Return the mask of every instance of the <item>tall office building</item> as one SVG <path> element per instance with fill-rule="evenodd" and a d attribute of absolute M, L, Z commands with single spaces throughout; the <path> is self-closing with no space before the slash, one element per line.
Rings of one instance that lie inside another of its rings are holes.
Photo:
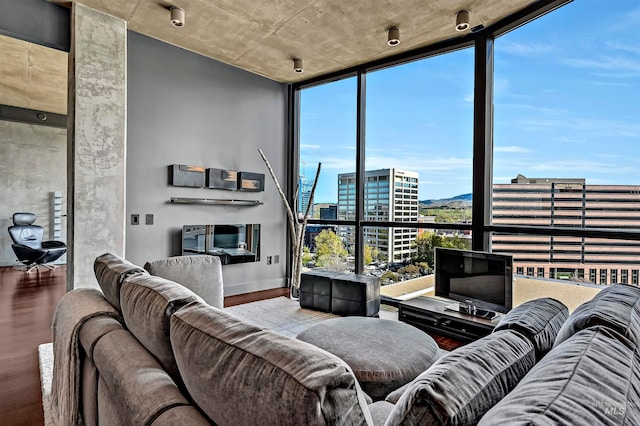
<path fill-rule="evenodd" d="M 583 179 L 529 178 L 519 175 L 509 184 L 494 184 L 493 189 L 493 223 L 497 224 L 627 229 L 640 229 L 640 186 L 626 185 L 587 185 Z M 638 285 L 640 269 L 640 241 L 593 238 L 526 235 L 509 235 L 493 234 L 492 251 L 513 253 L 516 273 L 532 276 L 571 279 L 600 284 L 624 283 Z"/>
<path fill-rule="evenodd" d="M 311 197 L 312 184 L 306 176 L 300 175 L 298 185 L 298 205 L 299 213 L 303 215 L 305 213 Z M 313 217 L 313 205 L 309 212 L 310 217 Z"/>
<path fill-rule="evenodd" d="M 364 221 L 383 221 L 418 222 L 418 173 L 391 168 L 387 169 L 374 170 L 365 172 L 364 192 Z M 411 245 L 417 235 L 417 228 L 391 228 L 365 227 L 363 231 L 365 244 L 377 249 L 381 257 L 385 257 L 390 261 L 400 261 L 411 256 L 412 250 Z M 355 180 L 355 173 L 338 174 L 338 219 L 354 220 L 355 216 L 356 201 Z M 340 226 L 338 231 L 350 248 L 354 246 L 355 242 L 353 227 L 345 226 Z"/>

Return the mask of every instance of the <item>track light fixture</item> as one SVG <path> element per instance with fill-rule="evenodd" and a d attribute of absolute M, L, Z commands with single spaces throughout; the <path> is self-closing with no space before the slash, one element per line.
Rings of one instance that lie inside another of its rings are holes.
<path fill-rule="evenodd" d="M 390 46 L 396 46 L 401 43 L 400 42 L 400 33 L 398 28 L 396 27 L 390 27 L 388 31 L 388 40 L 387 44 Z"/>
<path fill-rule="evenodd" d="M 459 32 L 465 31 L 469 29 L 470 28 L 469 17 L 469 11 L 465 10 L 460 10 L 456 15 L 456 21 L 455 30 Z"/>
<path fill-rule="evenodd" d="M 298 73 L 302 73 L 304 71 L 303 66 L 303 60 L 298 58 L 294 58 L 293 61 L 293 68 L 294 72 Z"/>
<path fill-rule="evenodd" d="M 177 27 L 181 27 L 184 26 L 185 22 L 185 12 L 183 9 L 173 6 L 169 8 L 170 12 L 170 16 L 171 24 Z"/>

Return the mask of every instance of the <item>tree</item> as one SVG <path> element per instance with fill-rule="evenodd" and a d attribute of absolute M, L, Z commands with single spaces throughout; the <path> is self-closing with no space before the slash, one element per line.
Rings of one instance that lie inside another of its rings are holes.
<path fill-rule="evenodd" d="M 378 249 L 374 247 L 368 246 L 370 245 L 365 245 L 364 248 L 364 264 L 367 265 L 371 263 L 378 258 Z"/>
<path fill-rule="evenodd" d="M 399 278 L 397 274 L 389 270 L 382 274 L 381 279 L 383 282 L 388 281 L 396 282 L 400 279 Z"/>
<path fill-rule="evenodd" d="M 321 258 L 317 261 L 317 265 L 322 267 L 324 270 L 338 272 L 345 272 L 350 268 L 344 257 L 342 257 L 335 255 L 326 255 Z"/>
<path fill-rule="evenodd" d="M 416 249 L 416 251 L 412 256 L 412 260 L 414 263 L 419 262 L 425 262 L 432 268 L 434 264 L 434 257 L 435 247 L 439 247 L 463 249 L 470 249 L 469 241 L 459 236 L 447 236 L 439 235 L 432 231 L 427 231 L 416 237 L 411 247 Z"/>
<path fill-rule="evenodd" d="M 313 258 L 313 256 L 310 251 L 309 247 L 305 246 L 303 248 L 302 260 L 302 264 L 306 266 L 308 262 L 310 262 Z"/>
<path fill-rule="evenodd" d="M 335 265 L 338 263 L 346 263 L 344 260 L 348 253 L 340 237 L 330 230 L 324 229 L 315 237 L 316 249 L 316 265 L 326 267 L 330 264 Z"/>
<path fill-rule="evenodd" d="M 420 273 L 420 268 L 415 265 L 412 264 L 405 266 L 398 269 L 398 273 L 407 275 L 412 276 L 419 275 Z"/>

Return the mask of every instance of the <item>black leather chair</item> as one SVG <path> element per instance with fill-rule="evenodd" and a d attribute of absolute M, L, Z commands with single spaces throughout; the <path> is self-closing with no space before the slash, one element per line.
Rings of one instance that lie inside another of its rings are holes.
<path fill-rule="evenodd" d="M 36 215 L 32 213 L 14 213 L 12 219 L 14 225 L 8 228 L 9 233 L 14 243 L 12 247 L 19 261 L 25 265 L 24 270 L 29 272 L 40 265 L 42 265 L 50 269 L 55 269 L 55 265 L 49 265 L 62 256 L 67 250 L 66 246 L 63 242 L 57 241 L 42 241 L 44 233 L 43 227 L 33 224 L 36 219 Z"/>

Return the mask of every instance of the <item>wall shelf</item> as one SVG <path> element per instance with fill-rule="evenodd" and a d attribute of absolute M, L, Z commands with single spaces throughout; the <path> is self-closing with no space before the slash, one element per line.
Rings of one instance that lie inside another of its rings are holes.
<path fill-rule="evenodd" d="M 215 205 L 223 205 L 246 206 L 253 206 L 262 205 L 263 202 L 255 200 L 245 200 L 223 199 L 195 198 L 170 197 L 170 202 L 176 204 L 192 204 Z"/>

